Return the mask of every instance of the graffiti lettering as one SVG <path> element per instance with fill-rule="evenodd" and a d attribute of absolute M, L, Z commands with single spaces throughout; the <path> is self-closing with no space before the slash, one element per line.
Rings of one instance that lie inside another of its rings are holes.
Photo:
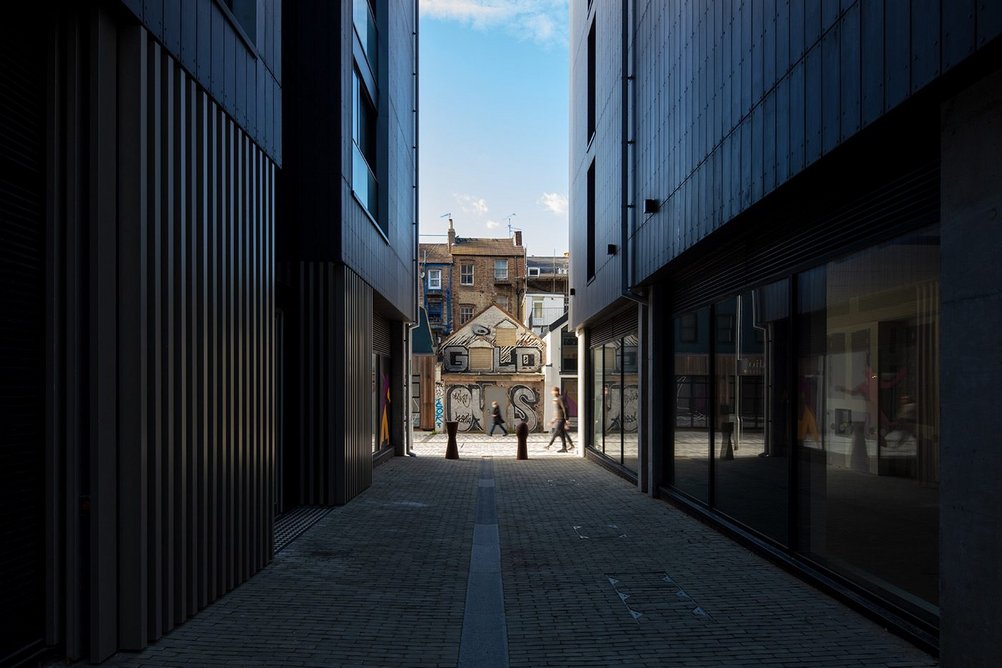
<path fill-rule="evenodd" d="M 519 347 L 515 349 L 515 358 L 519 361 L 518 368 L 518 372 L 535 372 L 540 370 L 542 361 L 542 356 L 541 349 L 534 347 Z"/>
<path fill-rule="evenodd" d="M 436 383 L 435 388 L 435 430 L 440 433 L 444 430 L 444 385 L 440 383 Z"/>
<path fill-rule="evenodd" d="M 607 388 L 607 392 L 605 396 L 605 429 L 609 432 L 636 432 L 638 427 L 638 414 L 639 396 L 638 387 L 634 385 L 623 387 L 618 385 L 614 385 Z"/>
<path fill-rule="evenodd" d="M 464 346 L 450 346 L 443 349 L 443 367 L 445 371 L 452 372 L 463 372 L 468 370 L 469 364 L 469 354 L 468 349 Z"/>
<path fill-rule="evenodd" d="M 480 385 L 472 385 L 468 386 L 450 386 L 446 393 L 447 420 L 459 422 L 459 430 L 464 432 L 482 430 L 483 408 L 481 398 L 482 391 Z"/>
<path fill-rule="evenodd" d="M 525 419 L 530 432 L 536 431 L 539 425 L 539 419 L 537 413 L 537 407 L 539 399 L 537 393 L 530 387 L 523 385 L 515 385 L 509 391 L 509 396 L 513 407 L 516 420 Z"/>
<path fill-rule="evenodd" d="M 512 352 L 512 348 L 508 347 L 502 348 L 497 347 L 493 348 L 494 367 L 497 371 L 501 371 L 513 374 L 516 370 L 516 365 Z"/>

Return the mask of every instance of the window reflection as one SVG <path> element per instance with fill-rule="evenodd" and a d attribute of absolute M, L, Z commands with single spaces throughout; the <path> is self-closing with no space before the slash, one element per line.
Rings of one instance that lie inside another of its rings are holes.
<path fill-rule="evenodd" d="M 592 373 L 592 448 L 604 453 L 604 441 L 605 389 L 603 385 L 604 366 L 603 359 L 603 347 L 600 346 L 591 350 L 592 364 L 591 363 Z"/>
<path fill-rule="evenodd" d="M 632 471 L 638 471 L 638 446 L 639 400 L 638 352 L 639 338 L 635 335 L 627 335 L 622 341 L 620 352 L 622 373 L 621 390 L 621 407 L 622 461 L 624 467 Z"/>
<path fill-rule="evenodd" d="M 676 488 L 704 502 L 709 503 L 709 407 L 710 308 L 706 307 L 692 314 L 686 314 L 674 320 L 674 370 L 675 378 L 674 417 L 675 421 L 674 438 L 674 484 Z"/>
<path fill-rule="evenodd" d="M 887 245 L 868 250 L 798 276 L 799 377 L 797 435 L 801 447 L 801 548 L 842 572 L 875 585 L 934 612 L 938 599 L 938 414 L 939 246 L 938 229 L 934 228 Z"/>
<path fill-rule="evenodd" d="M 591 446 L 614 461 L 635 472 L 637 468 L 638 451 L 639 401 L 638 348 L 639 340 L 636 332 L 591 350 L 593 399 L 593 440 Z"/>
<path fill-rule="evenodd" d="M 789 281 L 784 281 L 746 292 L 717 304 L 717 323 L 726 323 L 729 329 L 727 337 L 718 335 L 715 363 L 716 379 L 715 385 L 717 426 L 715 441 L 715 504 L 719 509 L 751 527 L 781 542 L 787 542 L 789 420 L 787 410 L 789 399 L 786 362 L 789 345 Z"/>

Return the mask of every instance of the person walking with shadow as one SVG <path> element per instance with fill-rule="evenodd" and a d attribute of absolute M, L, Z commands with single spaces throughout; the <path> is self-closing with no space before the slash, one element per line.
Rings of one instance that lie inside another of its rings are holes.
<path fill-rule="evenodd" d="M 554 429 L 552 433 L 551 440 L 545 448 L 548 450 L 553 444 L 557 436 L 561 437 L 562 447 L 556 452 L 566 452 L 574 449 L 574 445 L 567 430 L 567 410 L 558 387 L 553 387 L 552 391 L 555 413 L 555 417 L 551 423 Z M 570 448 L 567 447 L 567 443 L 570 443 Z"/>
<path fill-rule="evenodd" d="M 492 401 L 492 411 L 493 421 L 489 435 L 493 436 L 495 428 L 500 427 L 504 435 L 507 437 L 508 433 L 504 426 L 504 420 L 501 414 L 501 410 L 497 402 L 498 401 Z"/>

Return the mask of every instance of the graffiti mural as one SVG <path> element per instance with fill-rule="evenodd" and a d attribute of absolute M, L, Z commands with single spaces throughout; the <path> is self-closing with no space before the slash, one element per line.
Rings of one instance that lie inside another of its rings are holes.
<path fill-rule="evenodd" d="M 633 433 L 637 431 L 638 425 L 639 391 L 637 385 L 628 385 L 624 387 L 619 385 L 609 385 L 605 400 L 605 429 L 607 433 L 616 433 L 621 432 Z"/>
<path fill-rule="evenodd" d="M 445 389 L 443 383 L 435 383 L 435 407 L 434 420 L 435 430 L 441 434 L 444 430 L 444 405 Z"/>
<path fill-rule="evenodd" d="M 483 431 L 483 409 L 481 397 L 481 389 L 479 385 L 462 386 L 462 385 L 448 387 L 446 394 L 447 420 L 459 423 L 458 429 L 462 432 L 477 431 Z"/>
<path fill-rule="evenodd" d="M 445 391 L 445 414 L 447 420 L 458 422 L 458 431 L 463 432 L 483 432 L 490 428 L 489 411 L 485 397 L 488 388 L 500 388 L 507 399 L 507 405 L 503 407 L 506 422 L 513 425 L 524 418 L 531 432 L 541 430 L 542 421 L 540 399 L 540 390 L 520 383 L 509 386 L 487 384 L 449 385 Z M 496 397 L 496 392 L 491 394 Z"/>
<path fill-rule="evenodd" d="M 517 322 L 496 306 L 491 306 L 473 319 L 444 342 L 441 349 L 443 371 L 450 373 L 476 372 L 481 373 L 540 373 L 544 359 L 544 342 L 531 331 Z M 477 354 L 471 354 L 472 350 L 490 351 L 490 357 L 478 358 Z"/>
<path fill-rule="evenodd" d="M 542 409 L 539 405 L 539 395 L 531 388 L 524 385 L 516 385 L 510 389 L 509 394 L 514 415 L 517 420 L 525 419 L 531 432 L 537 431 L 541 421 L 538 412 Z"/>

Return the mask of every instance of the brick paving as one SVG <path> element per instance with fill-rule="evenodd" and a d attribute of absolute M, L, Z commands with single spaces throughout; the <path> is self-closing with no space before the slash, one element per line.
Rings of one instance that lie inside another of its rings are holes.
<path fill-rule="evenodd" d="M 142 653 L 119 653 L 106 664 L 118 666 L 455 666 L 459 658 L 481 456 L 494 456 L 495 491 L 510 666 L 935 666 L 933 658 L 669 505 L 641 494 L 624 481 L 576 455 L 543 451 L 547 437 L 532 435 L 529 461 L 516 461 L 514 437 L 460 436 L 460 461 L 444 460 L 445 440 L 442 436 L 421 439 L 413 448 L 418 457 L 396 458 L 375 469 L 373 486 L 349 504 L 333 510 L 277 556 L 265 570 Z"/>

